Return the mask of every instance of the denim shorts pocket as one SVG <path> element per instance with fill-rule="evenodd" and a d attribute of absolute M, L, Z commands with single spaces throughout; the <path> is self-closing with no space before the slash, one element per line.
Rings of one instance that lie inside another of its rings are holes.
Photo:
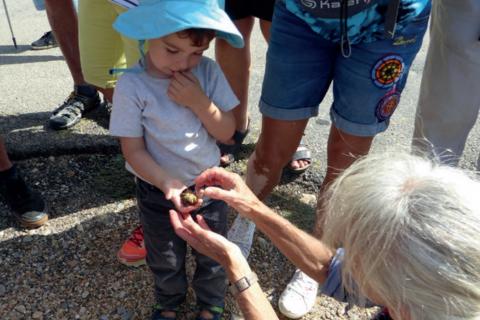
<path fill-rule="evenodd" d="M 164 193 L 160 190 L 146 182 L 139 179 L 137 179 L 136 197 L 139 206 L 148 208 L 154 210 L 158 210 L 159 208 L 163 208 L 174 209 L 174 206 L 172 202 L 166 199 Z"/>

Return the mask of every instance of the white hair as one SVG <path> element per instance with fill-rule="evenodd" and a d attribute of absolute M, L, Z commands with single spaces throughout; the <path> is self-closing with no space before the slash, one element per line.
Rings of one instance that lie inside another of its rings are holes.
<path fill-rule="evenodd" d="M 402 153 L 384 153 L 376 155 L 370 155 L 356 162 L 336 179 L 325 193 L 324 241 L 333 248 L 344 247 L 343 275 L 347 289 L 365 296 L 374 292 L 397 319 L 403 319 L 406 313 L 412 319 L 480 319 L 480 182 L 471 174 L 455 168 L 439 165 L 419 157 Z"/>

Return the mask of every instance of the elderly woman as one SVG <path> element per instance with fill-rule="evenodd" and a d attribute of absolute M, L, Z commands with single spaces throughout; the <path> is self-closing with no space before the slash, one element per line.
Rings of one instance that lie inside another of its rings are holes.
<path fill-rule="evenodd" d="M 415 156 L 398 154 L 370 156 L 358 161 L 337 178 L 325 194 L 324 238 L 320 241 L 300 230 L 271 210 L 255 197 L 239 176 L 220 169 L 209 169 L 196 179 L 198 193 L 211 198 L 224 200 L 241 215 L 253 221 L 258 227 L 297 267 L 322 284 L 322 292 L 340 300 L 363 305 L 378 305 L 386 307 L 393 319 L 411 320 L 422 319 L 480 319 L 480 183 L 459 169 L 437 165 Z M 237 246 L 210 230 L 200 215 L 195 222 L 191 216 L 171 211 L 171 221 L 178 235 L 197 249 L 221 263 L 226 270 L 238 303 L 246 319 L 278 319 L 257 282 L 256 277 Z"/>

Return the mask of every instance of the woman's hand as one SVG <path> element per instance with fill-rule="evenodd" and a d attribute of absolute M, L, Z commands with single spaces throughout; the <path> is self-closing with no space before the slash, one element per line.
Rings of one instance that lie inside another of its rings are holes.
<path fill-rule="evenodd" d="M 235 283 L 252 272 L 246 260 L 237 246 L 222 236 L 211 231 L 205 221 L 201 216 L 197 215 L 197 223 L 193 220 L 192 216 L 188 214 L 184 216 L 170 209 L 170 219 L 176 234 L 190 244 L 197 251 L 213 259 L 223 266 L 231 283 Z M 236 299 L 245 319 L 278 319 L 274 311 L 258 283 L 253 283 L 249 288 L 236 295 Z"/>
<path fill-rule="evenodd" d="M 261 206 L 263 206 L 262 203 L 248 187 L 239 175 L 229 172 L 222 168 L 212 168 L 206 170 L 195 179 L 196 189 L 197 194 L 224 201 L 242 215 L 248 218 L 252 218 L 253 212 Z"/>
<path fill-rule="evenodd" d="M 185 206 L 181 199 L 181 195 L 183 191 L 188 188 L 180 181 L 175 179 L 169 179 L 164 181 L 161 189 L 164 193 L 166 199 L 172 201 L 175 207 L 179 212 L 183 213 L 187 213 L 197 209 L 201 206 L 202 200 L 200 197 L 195 205 Z"/>
<path fill-rule="evenodd" d="M 220 264 L 225 267 L 226 267 L 236 263 L 233 261 L 245 260 L 238 246 L 231 242 L 221 235 L 211 231 L 207 224 L 201 215 L 197 215 L 196 218 L 197 222 L 195 222 L 190 214 L 185 214 L 183 215 L 173 210 L 170 210 L 170 221 L 177 235 L 191 245 L 194 249 L 218 262 Z"/>

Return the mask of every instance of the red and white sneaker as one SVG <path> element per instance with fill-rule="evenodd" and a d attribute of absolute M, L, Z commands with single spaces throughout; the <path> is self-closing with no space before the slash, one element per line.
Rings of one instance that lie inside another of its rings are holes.
<path fill-rule="evenodd" d="M 139 225 L 132 233 L 128 239 L 124 242 L 122 246 L 119 250 L 117 254 L 118 261 L 126 266 L 137 267 L 146 264 L 146 251 L 144 243 L 144 239 L 143 228 Z"/>

